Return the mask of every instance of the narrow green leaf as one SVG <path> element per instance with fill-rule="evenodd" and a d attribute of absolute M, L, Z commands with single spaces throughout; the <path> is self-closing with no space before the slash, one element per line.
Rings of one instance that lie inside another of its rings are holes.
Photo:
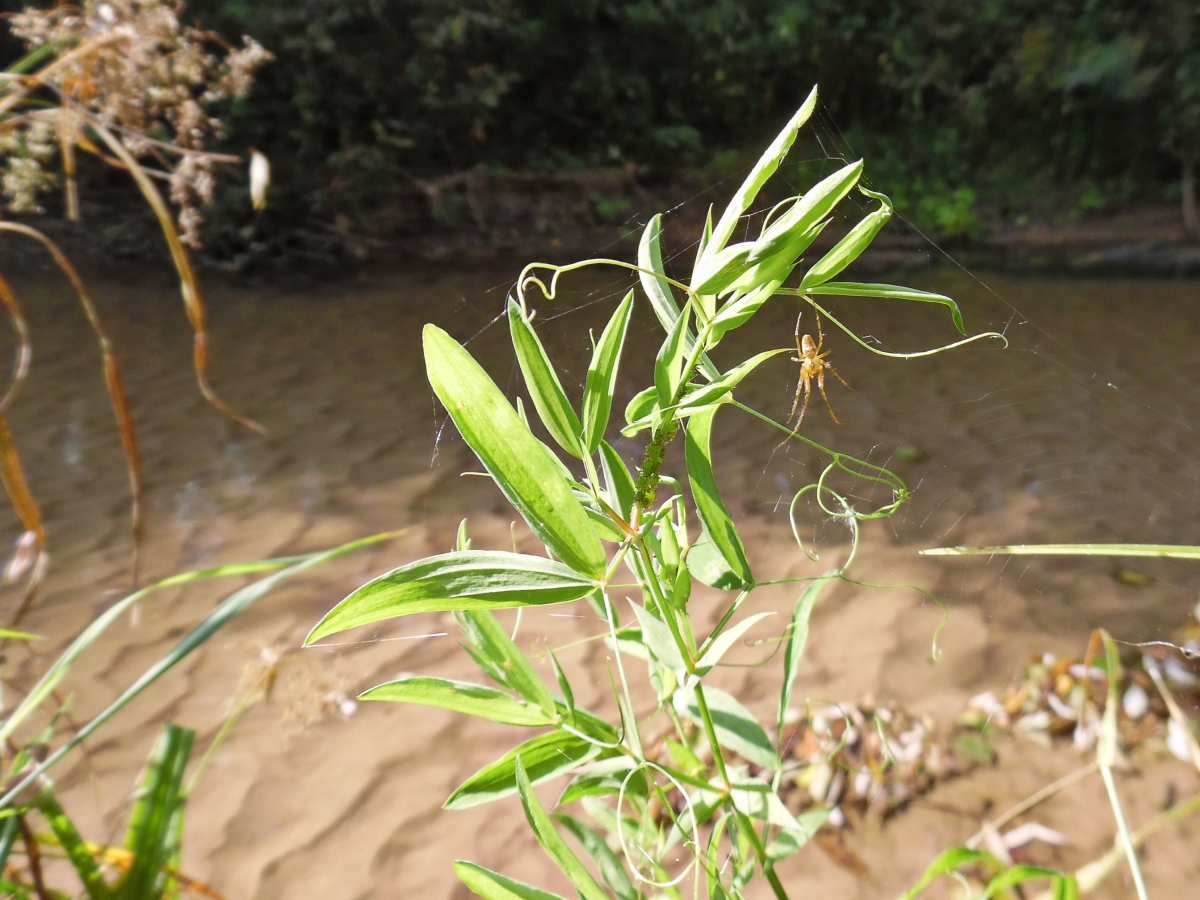
<path fill-rule="evenodd" d="M 587 516 L 545 449 L 522 422 L 493 381 L 466 350 L 438 327 L 426 324 L 423 334 L 426 364 L 430 384 L 467 442 L 501 489 L 538 537 L 571 568 L 594 579 L 603 575 L 606 562 L 605 550 Z"/>
<path fill-rule="evenodd" d="M 740 577 L 729 565 L 701 519 L 699 534 L 689 550 L 686 560 L 687 569 L 695 579 L 709 586 L 724 590 L 735 590 L 745 585 Z"/>
<path fill-rule="evenodd" d="M 634 295 L 632 289 L 614 312 L 594 350 L 586 377 L 583 404 L 583 443 L 587 454 L 595 453 L 604 436 L 609 420 L 620 360 L 628 328 Z"/>
<path fill-rule="evenodd" d="M 483 685 L 431 677 L 408 677 L 379 685 L 360 694 L 358 699 L 410 703 L 441 708 L 505 724 L 535 727 L 553 725 L 555 720 L 538 707 L 522 701 L 505 692 Z"/>
<path fill-rule="evenodd" d="M 860 186 L 859 190 L 867 196 L 880 202 L 881 208 L 870 213 L 861 220 L 829 251 L 809 269 L 801 280 L 800 291 L 828 282 L 854 262 L 871 243 L 882 228 L 891 218 L 893 210 L 890 200 L 883 194 L 870 191 Z"/>
<path fill-rule="evenodd" d="M 638 260 L 640 282 L 663 329 L 668 333 L 672 330 L 680 313 L 669 283 L 666 278 L 661 252 L 662 215 L 655 215 L 643 231 L 639 245 Z M 701 371 L 711 380 L 718 377 L 718 371 L 706 354 L 702 354 L 700 361 Z M 690 330 L 685 337 L 686 351 L 690 354 L 695 344 L 696 336 Z M 711 233 L 711 208 L 709 210 L 708 229 Z"/>
<path fill-rule="evenodd" d="M 7 816 L 0 820 L 0 873 L 4 872 L 19 830 L 19 823 L 11 808 Z"/>
<path fill-rule="evenodd" d="M 586 869 L 554 827 L 553 821 L 541 804 L 533 790 L 524 765 L 518 758 L 516 765 L 516 782 L 527 819 L 539 842 L 548 855 L 578 890 L 583 900 L 609 900 L 603 889 Z"/>
<path fill-rule="evenodd" d="M 952 873 L 962 866 L 975 863 L 982 863 L 993 866 L 998 865 L 998 861 L 992 856 L 984 851 L 972 850 L 965 847 L 955 847 L 944 852 L 935 859 L 912 888 L 904 894 L 903 900 L 913 900 L 938 878 Z"/>
<path fill-rule="evenodd" d="M 499 683 L 515 691 L 531 704 L 550 717 L 556 716 L 556 706 L 548 688 L 533 668 L 528 659 L 491 612 L 483 610 L 457 612 L 456 618 L 468 643 L 478 654 L 477 659 L 484 671 Z"/>
<path fill-rule="evenodd" d="M 716 295 L 722 293 L 741 278 L 755 264 L 751 257 L 756 246 L 754 242 L 740 242 L 724 248 L 713 254 L 706 260 L 704 268 L 698 271 L 693 280 L 692 287 L 698 295 Z"/>
<path fill-rule="evenodd" d="M 430 557 L 408 564 L 376 578 L 356 590 L 340 602 L 315 626 L 306 639 L 306 646 L 324 637 L 361 625 L 420 612 L 477 609 L 482 610 L 563 603 L 582 598 L 596 588 L 594 583 L 562 563 L 543 557 L 500 551 L 457 551 Z"/>
<path fill-rule="evenodd" d="M 576 819 L 566 814 L 557 814 L 553 817 L 568 830 L 578 841 L 591 858 L 596 862 L 602 879 L 619 900 L 637 900 L 638 894 L 622 863 L 600 834 Z"/>
<path fill-rule="evenodd" d="M 516 762 L 519 756 L 534 784 L 550 779 L 598 756 L 602 750 L 594 744 L 565 731 L 557 730 L 534 738 L 511 750 L 498 760 L 479 770 L 453 792 L 443 806 L 448 809 L 463 809 L 485 803 L 517 793 Z"/>
<path fill-rule="evenodd" d="M 738 221 L 754 201 L 761 189 L 775 172 L 789 151 L 799 130 L 807 121 L 815 108 L 817 92 L 815 86 L 799 109 L 762 155 L 725 209 L 704 248 L 704 258 L 724 248 L 737 227 Z"/>
<path fill-rule="evenodd" d="M 632 398 L 626 407 L 625 416 L 627 423 L 631 426 L 636 423 L 640 423 L 636 430 L 631 432 L 628 428 L 621 430 L 625 436 L 632 436 L 650 425 L 650 418 L 658 402 L 658 394 L 657 387 L 652 386 L 641 391 Z"/>
<path fill-rule="evenodd" d="M 784 730 L 784 719 L 791 702 L 791 696 L 797 671 L 804 652 L 809 630 L 809 623 L 815 603 L 823 587 L 833 578 L 834 572 L 828 572 L 823 576 L 808 584 L 803 591 L 795 607 L 784 652 L 783 673 L 783 680 L 777 719 L 778 737 L 782 742 Z"/>
<path fill-rule="evenodd" d="M 133 808 L 126 838 L 126 848 L 132 852 L 130 868 L 117 885 L 116 896 L 122 900 L 155 900 L 160 894 L 166 876 L 164 870 L 176 850 L 170 838 L 179 831 L 173 827 L 175 819 L 183 814 L 184 802 L 182 782 L 195 735 L 194 731 L 167 724 L 154 752 L 139 797 Z"/>
<path fill-rule="evenodd" d="M 1025 864 L 1013 865 L 988 882 L 982 900 L 1007 893 L 1011 889 L 1022 883 L 1035 880 L 1050 879 L 1055 896 L 1069 895 L 1068 879 L 1073 877 L 1053 869 Z"/>
<path fill-rule="evenodd" d="M 113 893 L 103 876 L 95 859 L 72 822 L 49 790 L 39 794 L 35 804 L 50 827 L 84 887 L 89 900 L 106 900 L 113 897 Z"/>
<path fill-rule="evenodd" d="M 781 348 L 759 353 L 730 370 L 711 382 L 685 395 L 675 412 L 678 417 L 689 415 L 693 410 L 714 404 L 723 400 L 750 374 L 764 362 L 778 355 L 793 352 L 794 348 Z"/>
<path fill-rule="evenodd" d="M 468 534 L 467 526 L 468 520 L 464 518 L 460 521 L 456 536 L 455 550 L 460 551 L 469 551 L 471 548 L 471 541 Z"/>
<path fill-rule="evenodd" d="M 579 419 L 569 401 L 545 350 L 532 325 L 518 304 L 510 296 L 507 309 L 513 346 L 530 396 L 541 420 L 555 441 L 567 452 L 578 458 L 582 458 L 579 436 L 581 431 Z"/>
<path fill-rule="evenodd" d="M 786 828 L 780 831 L 766 846 L 767 856 L 776 862 L 789 857 L 800 851 L 822 827 L 832 813 L 833 809 L 813 809 L 801 814 L 796 820 L 798 828 Z"/>
<path fill-rule="evenodd" d="M 806 289 L 805 293 L 816 295 L 829 295 L 853 297 L 865 297 L 937 303 L 946 306 L 950 309 L 955 326 L 961 334 L 967 334 L 959 307 L 953 299 L 947 296 L 900 286 L 885 284 L 838 282 L 827 282 Z"/>
<path fill-rule="evenodd" d="M 641 627 L 644 642 L 656 659 L 664 665 L 678 672 L 686 672 L 687 666 L 680 653 L 677 645 L 668 626 L 639 604 L 629 601 Z"/>
<path fill-rule="evenodd" d="M 859 181 L 863 168 L 863 160 L 858 160 L 847 165 L 822 179 L 783 213 L 766 225 L 752 255 L 754 262 L 765 261 L 778 256 L 786 247 L 790 247 L 799 235 L 807 233 L 830 214 L 837 205 Z"/>
<path fill-rule="evenodd" d="M 22 640 L 27 641 L 42 640 L 41 636 L 25 632 L 17 631 L 10 629 L 0 628 L 0 640 Z"/>
<path fill-rule="evenodd" d="M 685 438 L 685 458 L 696 509 L 715 545 L 738 581 L 737 587 L 744 587 L 753 581 L 743 545 L 730 516 L 720 497 L 711 463 L 711 445 L 712 427 L 716 409 L 695 413 L 688 421 Z"/>
<path fill-rule="evenodd" d="M 704 693 L 712 718 L 718 742 L 724 747 L 739 754 L 751 763 L 773 770 L 779 768 L 779 759 L 764 730 L 749 711 L 729 693 L 713 687 L 705 687 Z M 703 721 L 694 689 L 684 689 L 675 694 L 676 710 L 703 727 Z"/>
<path fill-rule="evenodd" d="M 719 635 L 703 653 L 696 666 L 695 674 L 701 677 L 718 664 L 724 655 L 750 628 L 763 619 L 772 616 L 775 612 L 765 612 L 748 617 Z"/>
<path fill-rule="evenodd" d="M 575 714 L 575 703 L 573 691 L 564 671 L 561 667 L 554 652 L 548 651 L 551 663 L 559 688 L 564 700 L 569 715 Z"/>
<path fill-rule="evenodd" d="M 560 896 L 492 871 L 471 862 L 459 860 L 454 863 L 455 873 L 465 886 L 475 894 L 488 900 L 565 900 Z"/>
<path fill-rule="evenodd" d="M 654 377 L 655 388 L 659 404 L 664 407 L 672 405 L 682 377 L 682 370 L 685 360 L 685 345 L 683 339 L 690 321 L 690 307 L 687 307 L 661 346 L 655 360 Z"/>
<path fill-rule="evenodd" d="M 627 465 L 608 442 L 602 441 L 600 445 L 600 466 L 609 500 L 616 512 L 628 523 L 631 514 L 635 493 L 635 483 Z"/>

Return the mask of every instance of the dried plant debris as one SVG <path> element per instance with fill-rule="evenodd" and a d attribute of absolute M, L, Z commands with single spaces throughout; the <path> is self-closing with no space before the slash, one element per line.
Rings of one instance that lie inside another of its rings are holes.
<path fill-rule="evenodd" d="M 1081 658 L 1046 655 L 1033 659 L 1011 686 L 999 695 L 990 691 L 974 696 L 956 723 L 982 733 L 998 729 L 1012 732 L 1048 746 L 1055 738 L 1070 739 L 1080 751 L 1095 748 L 1108 691 L 1108 672 L 1097 666 L 1086 667 Z M 1121 739 L 1128 750 L 1148 744 L 1164 747 L 1183 761 L 1193 760 L 1192 745 L 1200 715 L 1200 625 L 1193 614 L 1177 644 L 1162 641 L 1147 645 L 1127 645 L 1121 661 L 1118 720 Z M 1171 716 L 1167 694 L 1173 697 L 1180 715 Z"/>
<path fill-rule="evenodd" d="M 857 821 L 883 821 L 944 780 L 965 775 L 978 766 L 998 762 L 992 739 L 1003 734 L 1026 737 L 1046 746 L 1068 739 L 1083 752 L 1095 748 L 1108 690 L 1107 673 L 1099 665 L 1085 666 L 1081 658 L 1044 655 L 1032 660 L 1006 691 L 977 694 L 948 728 L 939 726 L 928 716 L 916 716 L 893 703 L 879 704 L 868 698 L 857 704 L 831 704 L 788 712 L 780 796 L 794 816 L 815 809 L 833 810 L 816 841 L 839 865 L 861 874 L 866 866 L 845 842 L 843 831 Z M 1143 747 L 1167 751 L 1186 762 L 1194 759 L 1195 735 L 1200 724 L 1200 621 L 1192 614 L 1178 642 L 1128 646 L 1122 664 L 1118 718 L 1121 739 L 1127 752 Z M 993 853 L 1002 845 L 1012 852 L 1030 841 L 1062 843 L 1062 836 L 1034 824 L 991 839 Z M 1179 713 L 1172 716 L 1166 694 L 1170 694 Z M 742 761 L 753 777 L 757 768 Z"/>
<path fill-rule="evenodd" d="M 117 133 L 123 147 L 169 186 L 171 199 L 179 209 L 179 226 L 184 242 L 195 244 L 202 219 L 199 207 L 213 198 L 212 162 L 222 159 L 206 152 L 207 143 L 222 133 L 222 122 L 212 111 L 222 101 L 245 94 L 255 71 L 272 56 L 254 40 L 244 37 L 241 48 L 226 45 L 210 33 L 181 23 L 182 4 L 174 0 L 86 0 L 80 5 L 58 5 L 48 9 L 29 7 L 10 17 L 11 33 L 23 42 L 30 54 L 19 64 L 23 77 L 8 81 L 0 94 L 0 114 L 5 128 L 0 136 L 0 176 L 5 197 L 12 211 L 40 212 L 39 195 L 59 182 L 50 168 L 60 154 L 67 194 L 68 214 L 74 205 L 74 151 L 76 146 L 112 162 L 88 133 L 90 123 Z"/>

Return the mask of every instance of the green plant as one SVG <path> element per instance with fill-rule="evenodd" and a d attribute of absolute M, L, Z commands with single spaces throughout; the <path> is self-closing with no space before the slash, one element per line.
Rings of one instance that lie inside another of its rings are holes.
<path fill-rule="evenodd" d="M 787 896 L 775 864 L 801 850 L 832 811 L 820 808 L 795 818 L 778 797 L 789 735 L 786 719 L 814 605 L 824 585 L 847 574 L 853 558 L 819 576 L 787 580 L 804 586 L 789 623 L 778 635 L 784 671 L 770 733 L 738 698 L 712 685 L 708 676 L 734 646 L 769 614 L 736 616 L 759 582 L 714 476 L 711 440 L 716 416 L 725 407 L 744 412 L 830 459 L 817 481 L 796 493 L 791 518 L 805 497 L 856 534 L 859 521 L 891 515 L 909 496 L 904 482 L 890 471 L 832 450 L 734 399 L 739 383 L 765 362 L 794 348 L 767 349 L 722 373 L 708 352 L 776 295 L 793 297 L 872 352 L 902 358 L 933 353 L 996 334 L 979 335 L 920 353 L 890 353 L 868 345 L 818 302 L 826 296 L 887 298 L 944 305 L 964 335 L 959 307 L 946 296 L 890 285 L 834 281 L 867 247 L 892 214 L 888 198 L 859 186 L 863 162 L 852 162 L 767 212 L 757 239 L 730 242 L 816 105 L 815 89 L 756 164 L 715 224 L 710 214 L 687 285 L 668 276 L 660 254 L 661 218 L 655 216 L 643 233 L 637 265 L 611 260 L 526 267 L 506 308 L 513 345 L 535 413 L 568 462 L 535 436 L 521 406 L 515 410 L 485 371 L 451 335 L 429 324 L 424 331 L 425 368 L 434 391 L 485 469 L 550 555 L 472 549 L 464 520 L 455 551 L 409 563 L 364 585 L 332 609 L 309 634 L 308 643 L 360 625 L 420 612 L 454 611 L 468 652 L 498 687 L 424 676 L 403 678 L 366 691 L 361 697 L 442 707 L 541 732 L 473 775 L 445 801 L 454 810 L 518 793 L 537 840 L 584 898 L 682 897 L 681 883 L 689 877 L 711 898 L 738 897 L 756 873 L 765 877 L 777 897 Z M 635 295 L 629 291 L 594 344 L 579 408 L 572 404 L 532 324 L 531 288 L 553 300 L 561 275 L 598 263 L 631 269 L 666 336 L 655 352 L 654 381 L 627 404 L 623 435 L 648 439 L 637 471 L 605 440 Z M 606 622 L 615 712 L 611 721 L 578 705 L 570 682 L 554 651 L 547 653 L 556 692 L 494 616 L 494 610 L 584 601 Z M 855 188 L 877 206 L 815 263 L 798 271 L 800 257 L 830 222 L 839 203 Z M 555 895 L 468 862 L 458 862 L 455 871 L 472 891 L 489 898 L 549 898 Z M 728 592 L 717 626 L 699 634 L 691 596 L 694 580 Z M 596 828 L 565 812 L 551 816 L 531 787 L 559 776 L 570 777 L 557 805 L 582 807 Z M 629 663 L 643 661 L 658 705 L 647 718 L 635 714 Z M 667 447 L 682 438 L 691 504 L 680 481 L 663 471 Z M 590 855 L 599 879 L 565 842 L 561 827 Z M 618 602 L 628 591 L 633 618 L 622 624 Z M 681 846 L 688 862 L 670 861 Z"/>

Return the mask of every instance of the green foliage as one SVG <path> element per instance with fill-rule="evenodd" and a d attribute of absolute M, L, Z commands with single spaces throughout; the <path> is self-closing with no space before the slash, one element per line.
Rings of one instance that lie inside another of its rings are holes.
<path fill-rule="evenodd" d="M 978 231 L 981 204 L 1006 213 L 1069 206 L 1072 184 L 1133 184 L 1157 192 L 1176 170 L 1163 142 L 1195 155 L 1200 132 L 1200 11 L 1188 0 L 1027 0 L 967 4 L 943 0 L 586 0 L 303 0 L 281 5 L 236 0 L 193 0 L 192 10 L 221 34 L 255 34 L 278 58 L 232 117 L 230 146 L 267 148 L 279 171 L 280 201 L 325 214 L 392 204 L 421 173 L 462 170 L 479 164 L 500 169 L 543 169 L 631 162 L 670 171 L 711 162 L 715 179 L 738 169 L 736 149 L 795 108 L 797 84 L 821 83 L 825 107 L 849 141 L 826 151 L 874 159 L 875 185 L 893 195 L 901 212 L 937 235 L 970 235 Z M 621 199 L 596 196 L 594 213 L 602 223 L 624 218 Z"/>
<path fill-rule="evenodd" d="M 963 321 L 952 299 L 895 286 L 833 281 L 870 242 L 892 211 L 889 198 L 859 186 L 863 163 L 851 163 L 775 206 L 756 238 L 729 244 L 815 106 L 815 92 L 771 145 L 700 244 L 690 286 L 669 279 L 661 266 L 661 219 L 652 219 L 642 239 L 638 266 L 602 259 L 562 267 L 534 264 L 524 270 L 507 308 L 512 340 L 536 414 L 569 459 L 565 464 L 543 444 L 470 354 L 445 332 L 427 325 L 424 350 L 430 383 L 464 439 L 529 528 L 557 560 L 516 553 L 472 550 L 463 526 L 454 551 L 407 564 L 359 589 L 332 610 L 313 630 L 310 641 L 363 624 L 433 609 L 455 609 L 467 652 L 501 689 L 431 677 L 410 677 L 371 689 L 362 698 L 432 705 L 515 725 L 545 728 L 470 777 L 445 802 L 453 810 L 518 794 L 538 843 L 586 898 L 682 897 L 679 884 L 690 875 L 713 898 L 737 897 L 758 872 L 779 898 L 787 895 L 773 867 L 805 846 L 831 812 L 820 808 L 796 819 L 777 795 L 786 770 L 783 727 L 817 595 L 845 567 L 808 580 L 783 635 L 786 648 L 774 738 L 741 700 L 707 682 L 710 672 L 772 614 L 735 615 L 756 586 L 747 552 L 714 473 L 712 435 L 718 409 L 752 414 L 831 459 L 820 479 L 797 494 L 814 493 L 825 512 L 850 522 L 892 514 L 908 495 L 903 482 L 890 472 L 829 450 L 733 399 L 741 380 L 782 349 L 759 352 L 722 375 L 706 358 L 709 350 L 779 293 L 819 311 L 816 296 L 830 294 L 945 305 L 960 332 Z M 571 602 L 586 597 L 603 614 L 615 669 L 613 722 L 580 707 L 556 653 L 547 653 L 560 693 L 555 695 L 489 609 Z M 580 414 L 573 407 L 535 330 L 528 292 L 535 288 L 552 300 L 561 274 L 596 263 L 636 270 L 644 298 L 631 291 L 619 304 L 592 351 Z M 647 441 L 635 482 L 629 463 L 604 439 L 623 360 L 634 350 L 654 359 L 653 380 L 628 404 L 626 433 Z M 806 247 L 853 189 L 875 203 L 844 240 L 800 273 L 799 288 L 782 289 Z M 462 861 L 455 868 L 466 886 L 485 898 L 546 898 L 544 891 Z M 715 628 L 699 641 L 695 626 L 710 619 L 711 609 L 693 619 L 690 604 L 693 578 L 729 592 Z M 826 482 L 834 471 L 891 495 L 876 509 L 856 510 Z M 662 343 L 626 347 L 632 306 L 648 301 L 663 329 Z M 562 775 L 570 778 L 558 806 L 580 805 L 596 828 L 566 814 L 551 816 L 531 787 Z M 635 716 L 628 664 L 640 659 L 659 706 L 644 720 Z M 682 430 L 690 500 L 677 480 L 662 473 L 667 448 Z M 578 840 L 599 871 L 603 886 L 566 842 L 559 824 Z M 633 609 L 632 625 L 621 626 L 613 600 L 617 590 Z M 668 753 L 648 752 L 644 735 L 656 727 Z M 675 862 L 682 841 L 684 864 Z"/>

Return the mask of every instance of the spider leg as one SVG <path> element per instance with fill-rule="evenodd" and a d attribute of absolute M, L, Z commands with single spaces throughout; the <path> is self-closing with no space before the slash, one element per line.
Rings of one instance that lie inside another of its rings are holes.
<path fill-rule="evenodd" d="M 824 375 L 823 371 L 817 375 L 818 387 L 833 421 L 838 424 L 841 424 L 833 411 L 825 391 L 824 380 Z"/>
<path fill-rule="evenodd" d="M 800 391 L 802 386 L 804 389 L 804 394 L 803 403 L 800 407 L 799 415 L 792 431 L 793 435 L 798 433 L 809 402 L 811 391 L 811 375 L 806 375 L 802 373 L 800 381 L 797 388 L 796 401 L 800 401 Z M 795 403 L 792 411 L 795 415 Z"/>
<path fill-rule="evenodd" d="M 831 363 L 825 362 L 824 367 L 835 375 L 842 384 L 849 389 L 853 390 L 853 389 L 834 368 Z"/>

